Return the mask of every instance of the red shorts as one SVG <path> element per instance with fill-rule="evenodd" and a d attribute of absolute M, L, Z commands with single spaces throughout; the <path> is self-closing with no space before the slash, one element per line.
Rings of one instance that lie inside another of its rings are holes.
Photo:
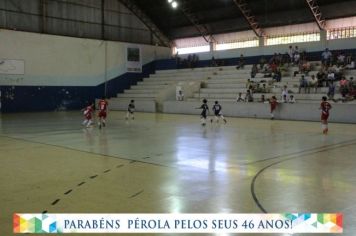
<path fill-rule="evenodd" d="M 90 114 L 86 114 L 85 117 L 85 119 L 90 120 L 92 119 L 92 115 Z"/>
<path fill-rule="evenodd" d="M 100 110 L 102 111 L 99 111 L 98 117 L 103 118 L 105 119 L 107 116 L 107 112 L 104 110 Z"/>

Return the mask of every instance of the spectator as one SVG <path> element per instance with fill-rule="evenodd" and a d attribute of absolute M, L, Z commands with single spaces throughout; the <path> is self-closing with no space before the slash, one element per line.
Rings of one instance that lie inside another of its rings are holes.
<path fill-rule="evenodd" d="M 260 100 L 258 101 L 262 103 L 266 102 L 265 96 L 266 95 L 262 94 Z"/>
<path fill-rule="evenodd" d="M 246 101 L 244 102 L 253 102 L 253 95 L 250 90 L 247 90 L 247 92 L 244 100 Z"/>
<path fill-rule="evenodd" d="M 246 83 L 246 88 L 249 89 L 252 84 L 251 80 L 249 78 Z"/>
<path fill-rule="evenodd" d="M 354 89 L 356 84 L 355 83 L 352 76 L 351 78 L 350 76 L 349 84 L 348 82 L 349 86 L 349 89 L 352 90 Z"/>
<path fill-rule="evenodd" d="M 238 102 L 244 102 L 245 101 L 242 97 L 242 93 L 241 92 L 238 94 L 237 101 Z"/>
<path fill-rule="evenodd" d="M 259 61 L 260 69 L 261 70 L 263 70 L 266 63 L 267 62 L 264 56 L 262 56 Z"/>
<path fill-rule="evenodd" d="M 318 85 L 319 87 L 323 87 L 324 86 L 324 82 L 326 82 L 326 76 L 325 72 L 321 69 L 320 69 L 317 74 L 316 77 L 317 75 Z"/>
<path fill-rule="evenodd" d="M 278 68 L 274 74 L 273 79 L 277 82 L 281 82 L 282 75 L 281 74 L 281 70 Z"/>
<path fill-rule="evenodd" d="M 283 95 L 281 99 L 281 103 L 287 103 L 288 101 L 288 99 L 286 95 Z"/>
<path fill-rule="evenodd" d="M 243 54 L 241 54 L 239 59 L 238 64 L 236 68 L 237 69 L 243 69 L 244 67 L 245 62 Z"/>
<path fill-rule="evenodd" d="M 337 58 L 337 65 L 340 66 L 344 67 L 345 65 L 346 60 L 344 59 L 346 59 L 344 54 L 342 53 L 340 53 Z"/>
<path fill-rule="evenodd" d="M 303 61 L 302 59 L 299 67 L 300 71 L 300 72 L 306 75 L 308 75 L 308 74 L 311 69 L 310 63 L 305 59 L 303 59 Z"/>
<path fill-rule="evenodd" d="M 288 103 L 292 103 L 290 104 L 296 103 L 296 101 L 293 95 L 290 95 L 290 98 L 288 99 Z"/>
<path fill-rule="evenodd" d="M 329 100 L 334 100 L 335 89 L 335 85 L 334 85 L 333 81 L 329 83 L 328 89 L 328 93 L 327 93 Z"/>
<path fill-rule="evenodd" d="M 184 95 L 182 91 L 180 89 L 176 98 L 177 101 L 183 101 L 184 99 Z"/>
<path fill-rule="evenodd" d="M 327 75 L 327 83 L 334 82 L 335 80 L 335 74 L 330 68 Z"/>
<path fill-rule="evenodd" d="M 294 62 L 293 61 L 294 55 L 294 50 L 292 46 L 293 45 L 290 45 L 288 50 L 289 62 L 290 63 Z"/>
<path fill-rule="evenodd" d="M 266 86 L 266 84 L 263 84 L 261 89 L 261 93 L 268 93 L 269 91 Z"/>
<path fill-rule="evenodd" d="M 315 77 L 315 75 L 313 75 L 312 74 L 311 79 L 309 82 L 309 86 L 308 89 L 309 87 L 309 92 L 307 93 L 310 93 L 310 88 L 314 88 L 314 93 L 317 93 L 318 83 L 318 81 Z"/>
<path fill-rule="evenodd" d="M 251 78 L 255 78 L 256 74 L 258 73 L 258 69 L 256 64 L 253 64 L 252 68 L 251 69 Z"/>
<path fill-rule="evenodd" d="M 321 60 L 323 65 L 327 68 L 329 66 L 330 66 L 332 58 L 332 54 L 327 47 L 324 52 L 322 54 L 322 60 Z"/>
<path fill-rule="evenodd" d="M 288 97 L 288 92 L 287 85 L 284 85 L 282 91 L 281 95 L 282 101 L 284 97 L 286 102 Z"/>
<path fill-rule="evenodd" d="M 343 76 L 341 80 L 340 81 L 340 91 L 343 99 L 344 101 L 347 94 L 348 94 L 349 90 L 348 91 L 349 87 L 348 82 L 344 76 Z"/>
<path fill-rule="evenodd" d="M 294 59 L 293 57 L 294 61 L 294 64 L 297 65 L 299 64 L 300 56 L 300 55 L 297 51 L 294 55 Z"/>
<path fill-rule="evenodd" d="M 304 89 L 305 94 L 307 92 L 308 82 L 305 77 L 306 76 L 302 75 L 300 81 L 299 89 L 299 93 L 301 93 L 301 88 L 305 88 Z"/>

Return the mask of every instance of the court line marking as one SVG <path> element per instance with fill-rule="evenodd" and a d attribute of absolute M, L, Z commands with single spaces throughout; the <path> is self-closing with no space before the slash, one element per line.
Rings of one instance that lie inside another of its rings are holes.
<path fill-rule="evenodd" d="M 332 147 L 335 146 L 340 145 L 344 143 L 356 141 L 356 139 L 352 139 L 354 140 L 350 140 L 338 143 L 331 144 L 311 149 L 284 155 L 274 156 L 276 157 L 266 158 L 266 159 L 244 164 L 240 164 L 239 166 L 243 166 L 256 163 L 254 162 L 262 162 L 275 159 L 289 156 L 294 155 L 299 155 L 295 157 L 288 158 L 271 164 L 260 170 L 254 177 L 251 183 L 251 193 L 256 204 L 263 212 L 268 213 L 263 207 L 258 200 L 257 196 L 255 195 L 254 188 L 255 182 L 258 176 L 266 169 L 272 166 L 288 160 L 293 159 L 305 156 L 304 155 L 311 154 L 321 152 L 334 149 L 339 147 Z M 106 154 L 95 153 L 91 152 L 63 146 L 53 144 L 49 144 L 36 141 L 29 140 L 22 138 L 8 136 L 4 135 L 0 135 L 0 137 L 8 138 L 22 141 L 32 143 L 36 143 L 38 144 L 52 146 L 58 148 L 62 148 L 75 151 L 93 154 L 96 155 L 100 155 L 113 158 L 126 160 L 131 162 L 129 163 L 139 162 L 159 166 L 171 168 L 175 168 L 177 167 L 162 165 L 163 164 L 150 163 L 142 161 L 108 155 Z M 83 182 L 77 185 L 80 186 L 86 182 Z M 123 167 L 120 164 L 117 168 Z M 319 149 L 326 149 L 324 150 L 317 150 Z M 314 150 L 316 152 L 310 152 Z"/>
<path fill-rule="evenodd" d="M 129 198 L 134 198 L 143 193 L 145 191 L 143 190 L 140 191 L 130 196 Z"/>
<path fill-rule="evenodd" d="M 165 167 L 170 168 L 175 168 L 174 166 L 170 166 L 162 164 L 156 163 L 147 162 L 139 160 L 132 159 L 128 158 L 115 156 L 111 155 L 93 152 L 88 151 L 84 150 L 77 149 L 65 146 L 63 146 L 55 144 L 50 144 L 37 141 L 29 140 L 24 138 L 8 136 L 6 135 L 0 135 L 0 137 L 8 138 L 11 139 L 18 140 L 30 143 L 34 143 L 43 145 L 55 147 L 69 150 L 74 151 L 86 153 L 94 155 L 98 155 L 107 157 L 119 159 L 128 161 L 132 161 L 141 163 L 146 164 L 157 166 Z"/>
<path fill-rule="evenodd" d="M 262 205 L 257 197 L 255 190 L 255 184 L 258 177 L 266 170 L 271 167 L 279 164 L 283 162 L 295 159 L 302 158 L 306 158 L 306 156 L 317 153 L 319 153 L 327 151 L 345 147 L 356 144 L 356 139 L 352 139 L 354 140 L 351 140 L 332 145 L 329 145 L 325 147 L 320 150 L 317 150 L 303 153 L 302 151 L 300 156 L 297 153 L 290 155 L 291 157 L 278 161 L 272 163 L 259 170 L 252 179 L 250 187 L 251 194 L 254 201 L 260 210 L 264 213 L 268 213 L 268 212 Z"/>

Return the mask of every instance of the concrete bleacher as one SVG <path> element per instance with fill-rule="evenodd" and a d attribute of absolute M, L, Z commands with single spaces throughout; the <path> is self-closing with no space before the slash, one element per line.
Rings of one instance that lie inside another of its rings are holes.
<path fill-rule="evenodd" d="M 185 113 L 190 108 L 180 108 L 192 104 L 199 104 L 204 97 L 211 102 L 217 100 L 230 107 L 230 104 L 236 104 L 236 99 L 239 93 L 244 97 L 248 88 L 246 86 L 248 79 L 261 87 L 264 83 L 267 89 L 266 93 L 258 93 L 254 93 L 254 101 L 258 102 L 262 94 L 267 98 L 274 96 L 281 100 L 282 87 L 287 86 L 289 94 L 295 97 L 297 104 L 289 104 L 287 105 L 310 104 L 311 107 L 315 107 L 317 103 L 320 103 L 321 97 L 326 95 L 328 91 L 327 87 L 319 87 L 316 92 L 314 88 L 306 89 L 302 88 L 299 92 L 299 81 L 302 75 L 300 74 L 293 75 L 298 68 L 292 66 L 283 71 L 281 82 L 274 82 L 271 77 L 265 77 L 263 73 L 257 73 L 254 79 L 250 77 L 251 65 L 247 65 L 242 69 L 238 69 L 234 66 L 214 67 L 209 67 L 190 69 L 159 70 L 155 73 L 144 79 L 122 93 L 118 94 L 116 98 L 111 98 L 110 104 L 115 103 L 114 108 L 121 110 L 126 110 L 130 99 L 134 99 L 138 105 L 138 111 L 144 111 L 153 112 L 160 111 L 172 113 Z M 184 88 L 188 90 L 192 85 L 188 83 L 194 83 L 199 86 L 190 95 L 184 89 L 185 101 L 175 102 L 175 86 L 184 84 L 188 86 Z M 312 70 L 305 76 L 308 81 L 312 74 L 316 75 L 321 65 L 315 62 L 312 65 Z M 356 78 L 356 70 L 351 71 L 346 71 L 345 75 L 348 79 L 352 76 Z M 261 105 L 251 105 L 256 102 L 251 103 L 244 103 L 243 107 L 249 107 L 252 109 Z M 341 96 L 337 89 L 334 97 L 337 101 Z M 171 107 L 167 110 L 167 103 L 176 105 L 177 109 Z M 352 106 L 356 102 L 347 102 Z M 236 115 L 233 111 L 227 114 Z M 161 105 L 161 109 L 156 108 Z M 300 106 L 305 107 L 305 105 Z"/>

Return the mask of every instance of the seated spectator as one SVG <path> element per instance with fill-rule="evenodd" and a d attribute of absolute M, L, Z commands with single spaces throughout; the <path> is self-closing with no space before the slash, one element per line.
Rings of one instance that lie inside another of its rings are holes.
<path fill-rule="evenodd" d="M 349 88 L 348 88 L 350 96 L 354 98 L 356 98 L 356 85 L 354 81 L 353 82 L 353 77 L 351 77 L 348 83 L 349 84 Z"/>
<path fill-rule="evenodd" d="M 247 89 L 249 89 L 252 84 L 251 80 L 249 79 L 247 79 L 246 86 Z"/>
<path fill-rule="evenodd" d="M 258 101 L 262 103 L 266 102 L 265 96 L 266 95 L 262 94 L 260 100 Z"/>
<path fill-rule="evenodd" d="M 253 100 L 253 95 L 251 91 L 249 90 L 248 89 L 245 96 L 245 100 L 244 98 L 245 102 L 253 102 L 254 98 Z"/>
<path fill-rule="evenodd" d="M 308 82 L 304 75 L 302 75 L 300 81 L 299 89 L 299 93 L 301 93 L 301 88 L 304 88 L 304 92 L 307 93 Z"/>
<path fill-rule="evenodd" d="M 257 82 L 256 87 L 254 87 L 252 91 L 254 92 L 252 93 L 261 93 L 261 88 L 259 82 L 258 84 Z M 251 91 L 251 88 L 250 89 Z"/>
<path fill-rule="evenodd" d="M 261 70 L 263 70 L 265 65 L 267 61 L 265 58 L 265 57 L 262 56 L 259 61 L 260 69 Z"/>
<path fill-rule="evenodd" d="M 345 59 L 345 61 L 346 65 L 347 65 L 351 64 L 352 60 L 353 60 L 352 55 L 351 53 L 347 55 Z"/>
<path fill-rule="evenodd" d="M 333 72 L 334 71 L 329 69 L 327 76 L 327 83 L 334 82 L 335 80 L 335 73 Z"/>
<path fill-rule="evenodd" d="M 343 98 L 345 98 L 349 91 L 349 87 L 348 82 L 344 76 L 343 76 L 339 83 L 340 83 L 340 92 Z"/>
<path fill-rule="evenodd" d="M 293 95 L 290 95 L 289 100 L 288 98 L 288 103 L 292 103 L 290 104 L 296 103 L 296 101 Z"/>
<path fill-rule="evenodd" d="M 326 82 L 326 76 L 325 72 L 321 69 L 320 69 L 317 74 L 316 76 L 317 76 L 318 83 L 318 87 L 323 87 L 325 82 Z"/>
<path fill-rule="evenodd" d="M 251 78 L 255 78 L 256 74 L 258 73 L 258 69 L 256 64 L 253 64 L 252 68 L 251 69 Z"/>
<path fill-rule="evenodd" d="M 301 60 L 300 66 L 299 69 L 300 67 L 300 72 L 306 75 L 308 74 L 311 69 L 310 63 L 306 60 L 304 59 L 305 60 Z"/>
<path fill-rule="evenodd" d="M 340 53 L 337 58 L 337 65 L 340 66 L 344 67 L 345 65 L 346 60 L 344 59 L 346 59 L 344 54 L 342 53 Z"/>
<path fill-rule="evenodd" d="M 241 92 L 238 94 L 237 101 L 238 102 L 244 102 L 245 101 L 242 97 L 242 93 Z"/>
<path fill-rule="evenodd" d="M 332 54 L 327 47 L 323 53 L 322 53 L 321 57 L 321 61 L 323 65 L 327 68 L 329 66 L 330 66 L 332 58 Z"/>
<path fill-rule="evenodd" d="M 356 85 L 353 79 L 355 78 L 351 77 L 350 78 L 348 83 L 349 85 L 349 89 L 352 90 L 356 88 Z"/>
<path fill-rule="evenodd" d="M 345 68 L 348 69 L 355 69 L 355 61 L 353 57 L 352 58 L 352 54 L 349 54 L 347 58 L 346 59 L 346 64 Z"/>
<path fill-rule="evenodd" d="M 184 95 L 182 91 L 180 89 L 176 98 L 177 101 L 183 101 L 184 99 Z"/>
<path fill-rule="evenodd" d="M 236 69 L 243 69 L 245 64 L 245 62 L 243 54 L 241 54 L 239 59 L 238 64 L 236 67 Z"/>
<path fill-rule="evenodd" d="M 281 74 L 281 70 L 279 69 L 278 68 L 274 74 L 273 79 L 274 80 L 277 82 L 281 82 L 282 75 Z"/>
<path fill-rule="evenodd" d="M 308 89 L 309 87 L 309 92 L 307 93 L 310 93 L 310 88 L 314 88 L 314 93 L 317 93 L 318 83 L 318 81 L 315 77 L 315 75 L 312 75 L 310 81 L 309 80 L 309 85 Z"/>
<path fill-rule="evenodd" d="M 266 84 L 263 84 L 261 89 L 261 93 L 269 93 L 269 90 L 266 86 Z"/>

